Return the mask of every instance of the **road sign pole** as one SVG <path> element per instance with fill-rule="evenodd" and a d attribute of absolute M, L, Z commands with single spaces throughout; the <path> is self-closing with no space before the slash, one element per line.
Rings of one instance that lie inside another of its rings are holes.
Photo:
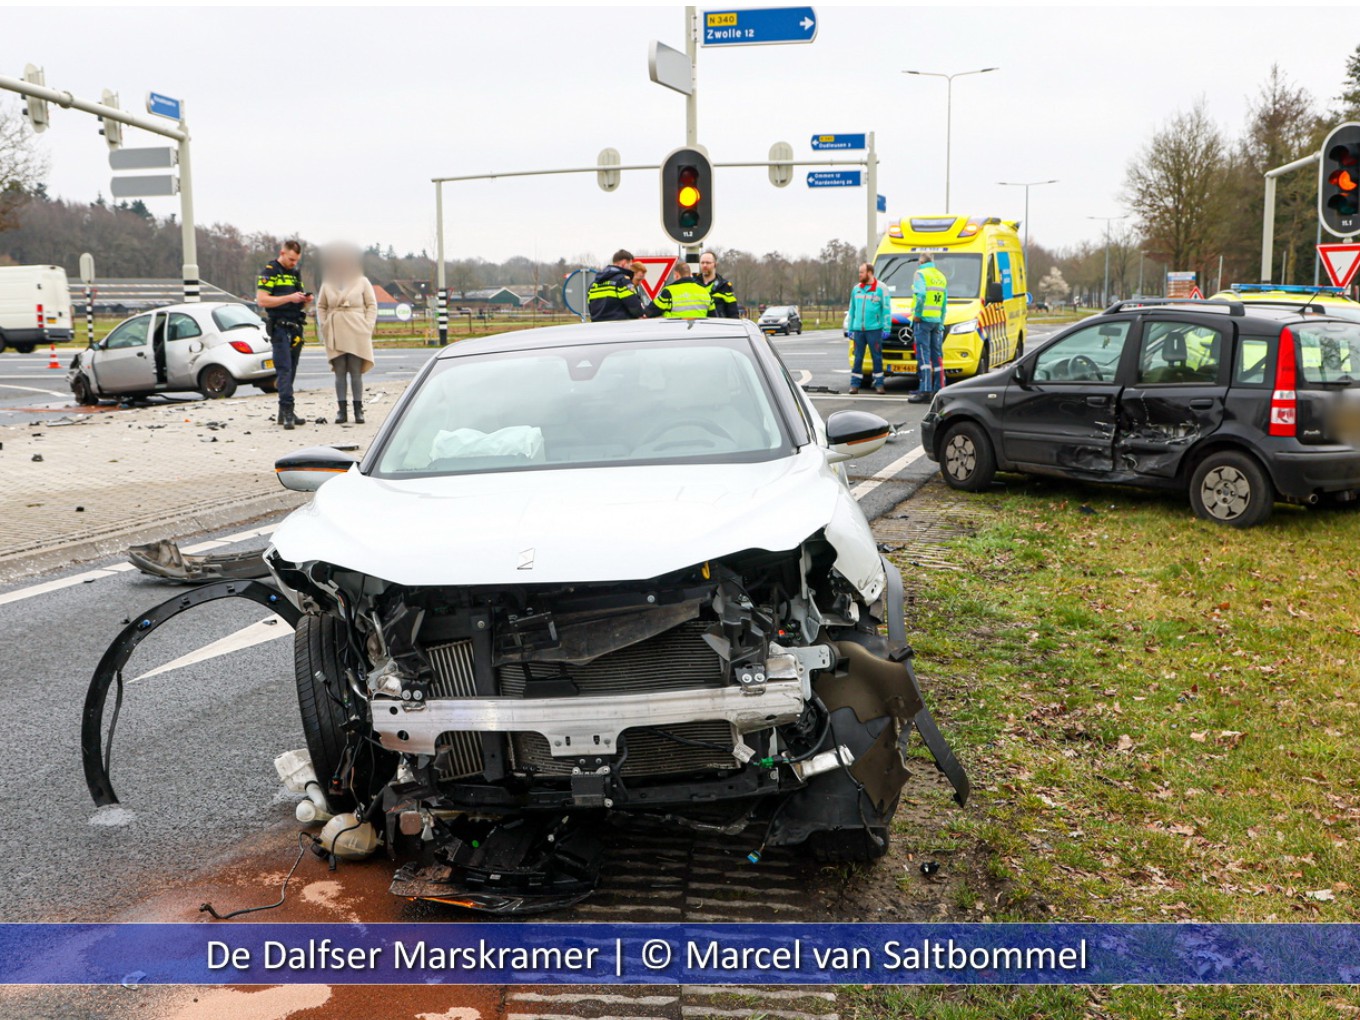
<path fill-rule="evenodd" d="M 698 144 L 697 121 L 697 55 L 700 29 L 698 18 L 697 7 L 688 5 L 685 9 L 686 29 L 686 52 L 690 62 L 691 76 L 691 87 L 686 99 L 686 148 L 696 148 Z M 701 253 L 701 245 L 686 245 L 684 249 L 686 262 L 692 266 L 699 264 Z"/>
<path fill-rule="evenodd" d="M 877 207 L 877 159 L 875 147 L 875 137 L 873 132 L 868 132 L 868 139 L 866 167 L 867 230 L 866 261 L 873 265 L 878 240 Z"/>
<path fill-rule="evenodd" d="M 181 103 L 179 126 L 182 133 L 178 148 L 179 177 L 182 229 L 184 298 L 186 303 L 198 303 L 202 298 L 196 247 L 196 230 L 194 217 L 189 132 L 183 110 L 185 104 Z"/>
<path fill-rule="evenodd" d="M 436 193 L 437 245 L 437 285 L 438 331 L 440 346 L 448 345 L 448 326 L 444 228 L 444 220 L 442 194 L 443 181 L 435 181 Z"/>
<path fill-rule="evenodd" d="M 1265 185 L 1260 283 L 1269 283 L 1272 279 L 1272 272 L 1274 229 L 1277 178 L 1293 170 L 1309 166 L 1320 161 L 1321 153 L 1314 153 L 1282 166 L 1270 170 L 1265 173 Z"/>

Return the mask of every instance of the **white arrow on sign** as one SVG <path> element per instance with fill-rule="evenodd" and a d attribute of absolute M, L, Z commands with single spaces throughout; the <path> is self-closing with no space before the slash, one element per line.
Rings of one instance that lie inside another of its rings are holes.
<path fill-rule="evenodd" d="M 810 30 L 815 23 L 812 19 L 805 16 L 799 24 L 804 31 Z"/>
<path fill-rule="evenodd" d="M 1332 243 L 1317 245 L 1317 249 L 1333 285 L 1337 287 L 1347 287 L 1355 277 L 1360 265 L 1360 243 Z"/>

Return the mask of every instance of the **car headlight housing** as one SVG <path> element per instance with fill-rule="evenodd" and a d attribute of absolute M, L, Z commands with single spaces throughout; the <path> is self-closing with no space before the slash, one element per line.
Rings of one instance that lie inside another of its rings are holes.
<path fill-rule="evenodd" d="M 958 323 L 948 329 L 948 335 L 969 333 L 977 331 L 977 320 L 973 319 Z"/>

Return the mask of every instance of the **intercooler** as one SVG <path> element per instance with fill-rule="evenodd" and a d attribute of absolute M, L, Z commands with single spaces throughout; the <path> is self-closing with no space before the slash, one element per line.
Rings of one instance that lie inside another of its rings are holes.
<path fill-rule="evenodd" d="M 582 664 L 546 663 L 504 664 L 496 670 L 500 696 L 522 698 L 535 681 L 571 682 L 578 696 L 591 697 L 721 687 L 725 682 L 723 662 L 702 637 L 709 624 L 694 619 L 663 633 Z M 663 731 L 642 726 L 625 731 L 627 757 L 622 771 L 625 776 L 667 775 L 740 766 L 727 750 L 735 740 L 731 724 L 722 720 L 676 724 Z M 433 699 L 476 697 L 471 641 L 458 641 L 425 649 L 435 672 L 428 696 Z M 438 739 L 440 778 L 450 780 L 482 773 L 480 734 L 450 732 Z M 554 759 L 543 735 L 530 732 L 509 735 L 513 768 L 543 775 L 571 775 L 571 759 Z"/>

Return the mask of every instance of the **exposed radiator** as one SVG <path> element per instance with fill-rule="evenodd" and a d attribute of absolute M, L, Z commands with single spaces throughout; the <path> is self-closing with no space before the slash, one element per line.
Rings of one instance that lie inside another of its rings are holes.
<path fill-rule="evenodd" d="M 638 727 L 625 730 L 622 736 L 628 752 L 622 771 L 623 777 L 660 776 L 711 770 L 740 768 L 740 764 L 731 754 L 684 744 L 661 735 L 656 728 Z M 553 759 L 547 740 L 539 733 L 516 733 L 511 736 L 513 767 L 518 770 L 533 768 L 539 775 L 566 776 L 571 775 L 574 759 Z M 736 737 L 731 724 L 723 721 L 704 721 L 681 724 L 666 728 L 666 732 L 690 740 L 725 747 L 733 746 Z"/>
<path fill-rule="evenodd" d="M 435 698 L 476 697 L 471 639 L 425 648 L 434 669 L 434 679 L 430 686 L 429 696 Z"/>
<path fill-rule="evenodd" d="M 693 620 L 646 640 L 600 657 L 585 665 L 542 663 L 503 665 L 497 671 L 499 689 L 504 696 L 523 697 L 526 683 L 525 670 L 533 679 L 552 679 L 565 677 L 574 683 L 580 695 L 593 696 L 627 693 L 632 694 L 720 686 L 724 683 L 722 661 L 702 637 L 709 624 L 699 620 Z"/>

